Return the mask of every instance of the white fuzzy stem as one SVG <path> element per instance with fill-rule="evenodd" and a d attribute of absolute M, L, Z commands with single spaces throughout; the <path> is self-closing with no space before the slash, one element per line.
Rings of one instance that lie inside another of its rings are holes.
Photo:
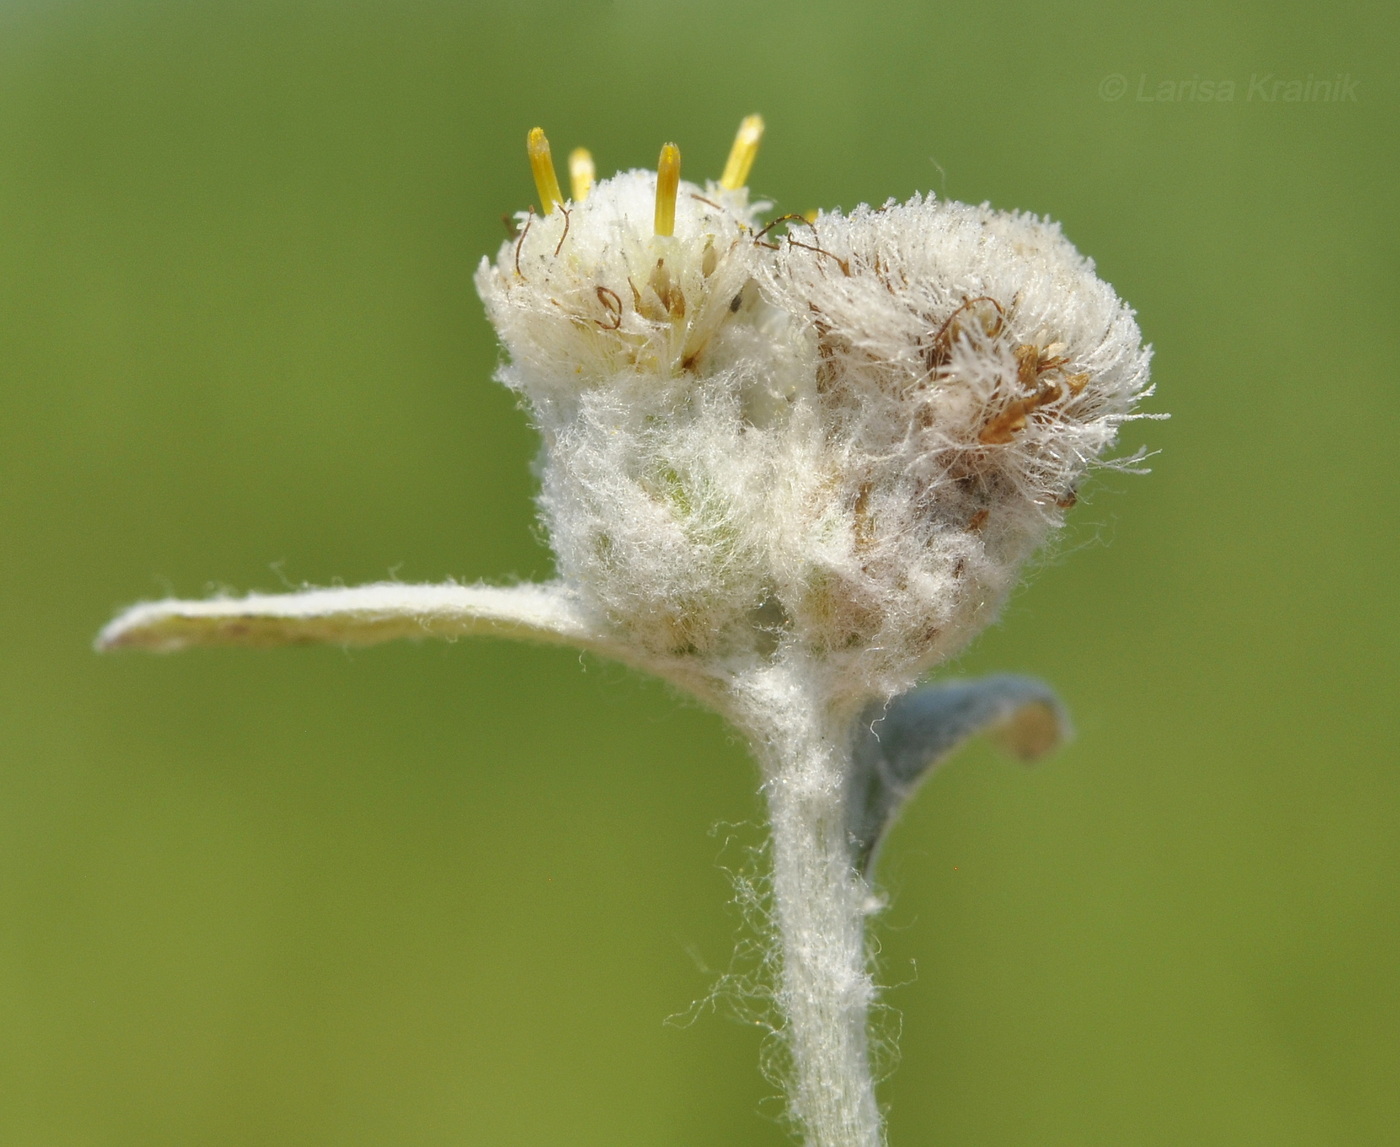
<path fill-rule="evenodd" d="M 785 1020 L 784 1034 L 791 1060 L 790 1111 L 804 1130 L 807 1147 L 880 1147 L 884 1140 L 869 1058 L 868 1017 L 875 990 L 867 965 L 864 929 L 870 889 L 852 865 L 846 817 L 846 784 L 851 766 L 849 724 L 802 690 L 799 672 L 776 670 L 745 698 L 745 721 L 762 761 L 771 820 L 773 913 L 780 959 L 776 998 Z"/>

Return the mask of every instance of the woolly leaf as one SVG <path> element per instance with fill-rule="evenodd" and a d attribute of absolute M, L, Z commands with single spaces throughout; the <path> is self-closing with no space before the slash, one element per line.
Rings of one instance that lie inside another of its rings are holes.
<path fill-rule="evenodd" d="M 382 583 L 352 588 L 309 589 L 296 593 L 273 595 L 260 594 L 189 601 L 171 599 L 131 606 L 105 627 L 96 640 L 97 649 L 136 648 L 164 652 L 199 646 L 272 646 L 321 642 L 345 645 L 368 645 L 398 638 L 453 638 L 471 635 L 492 635 L 579 646 L 612 653 L 605 638 L 588 624 L 587 617 L 568 592 L 558 585 L 523 585 L 511 587 Z"/>
<path fill-rule="evenodd" d="M 1009 754 L 1029 763 L 1050 752 L 1071 735 L 1067 713 L 1053 691 L 1038 679 L 1001 675 L 974 681 L 941 683 L 914 689 L 881 706 L 872 706 L 862 714 L 858 728 L 848 789 L 848 825 L 854 864 L 868 878 L 872 874 L 880 843 L 914 788 L 960 745 L 977 733 L 986 733 Z"/>

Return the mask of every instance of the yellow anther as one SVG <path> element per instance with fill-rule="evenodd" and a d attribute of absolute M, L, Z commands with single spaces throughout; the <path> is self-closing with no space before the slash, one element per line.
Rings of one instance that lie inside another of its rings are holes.
<path fill-rule="evenodd" d="M 576 148 L 570 153 L 568 165 L 573 203 L 583 202 L 587 197 L 595 179 L 596 171 L 592 155 L 586 148 Z"/>
<path fill-rule="evenodd" d="M 740 126 L 719 183 L 724 190 L 736 190 L 746 185 L 764 129 L 764 122 L 760 115 L 754 114 L 745 117 Z"/>
<path fill-rule="evenodd" d="M 654 231 L 657 236 L 670 236 L 674 235 L 676 206 L 680 176 L 680 151 L 674 143 L 667 143 L 661 150 L 658 165 Z"/>
<path fill-rule="evenodd" d="M 552 212 L 556 205 L 562 204 L 563 200 L 552 160 L 549 144 L 541 128 L 535 127 L 529 133 L 527 140 L 527 148 L 531 169 L 541 202 L 541 211 L 546 214 Z"/>

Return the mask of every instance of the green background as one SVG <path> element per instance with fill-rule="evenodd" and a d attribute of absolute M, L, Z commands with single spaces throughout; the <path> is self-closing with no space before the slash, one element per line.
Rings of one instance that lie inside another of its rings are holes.
<path fill-rule="evenodd" d="M 539 122 L 561 152 L 586 143 L 604 169 L 647 165 L 674 138 L 692 178 L 717 173 L 740 115 L 762 110 L 770 128 L 751 183 L 788 212 L 918 192 L 1051 214 L 1139 311 L 1168 423 L 1137 423 L 1124 438 L 1159 450 L 1149 478 L 1101 477 L 1003 618 L 952 670 L 1036 672 L 1063 690 L 1080 735 L 1057 759 L 1029 773 L 975 746 L 921 792 L 885 851 L 881 975 L 903 1020 L 902 1061 L 883 1087 L 893 1145 L 1394 1143 L 1400 1112 L 1400 780 L 1395 727 L 1400 232 L 1396 9 L 1373 4 L 715 4 L 0 1 L 0 1145 L 783 1144 L 775 1091 L 757 1072 L 763 1034 L 722 1007 L 686 1027 L 662 1022 L 705 995 L 741 932 L 726 876 L 758 838 L 754 767 L 718 720 L 630 673 L 568 652 L 498 643 L 96 657 L 88 643 L 117 606 L 145 597 L 341 580 L 547 577 L 551 561 L 532 524 L 531 432 L 491 373 L 498 355 L 470 283 L 476 260 L 502 242 L 500 215 L 534 199 L 522 141 Z M 1354 103 L 1246 99 L 1251 76 L 1331 78 L 1354 78 Z M 1191 77 L 1236 82 L 1233 103 L 1137 98 Z"/>

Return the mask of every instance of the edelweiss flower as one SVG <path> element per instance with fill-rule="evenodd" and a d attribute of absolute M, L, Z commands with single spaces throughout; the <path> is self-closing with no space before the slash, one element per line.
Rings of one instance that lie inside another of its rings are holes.
<path fill-rule="evenodd" d="M 517 215 L 517 233 L 477 272 L 476 284 L 508 357 L 497 378 L 522 395 L 542 438 L 540 511 L 557 559 L 558 581 L 518 587 L 383 585 L 134 606 L 102 631 L 98 646 L 168 650 L 206 644 L 371 643 L 398 637 L 495 633 L 577 645 L 655 673 L 702 698 L 749 736 L 760 762 L 773 823 L 773 914 L 780 970 L 774 990 L 792 1060 L 791 1111 L 814 1145 L 875 1145 L 883 1137 L 867 1061 L 866 1014 L 875 993 L 863 949 L 871 867 L 881 834 L 929 765 L 978 729 L 996 729 L 1025 758 L 1047 751 L 1064 731 L 1059 705 L 1043 686 L 1015 678 L 910 691 L 920 675 L 964 646 L 995 614 L 1023 562 L 1059 523 L 1080 481 L 1148 390 L 1148 357 L 1131 311 L 1049 221 L 927 198 L 760 222 L 769 204 L 751 202 L 746 184 L 763 126 L 756 115 L 744 121 L 721 179 L 701 186 L 681 180 L 678 148 L 663 147 L 656 172 L 634 170 L 597 184 L 587 152 L 570 157 L 572 197 L 563 198 L 543 132 L 531 131 L 527 148 L 542 206 Z"/>

